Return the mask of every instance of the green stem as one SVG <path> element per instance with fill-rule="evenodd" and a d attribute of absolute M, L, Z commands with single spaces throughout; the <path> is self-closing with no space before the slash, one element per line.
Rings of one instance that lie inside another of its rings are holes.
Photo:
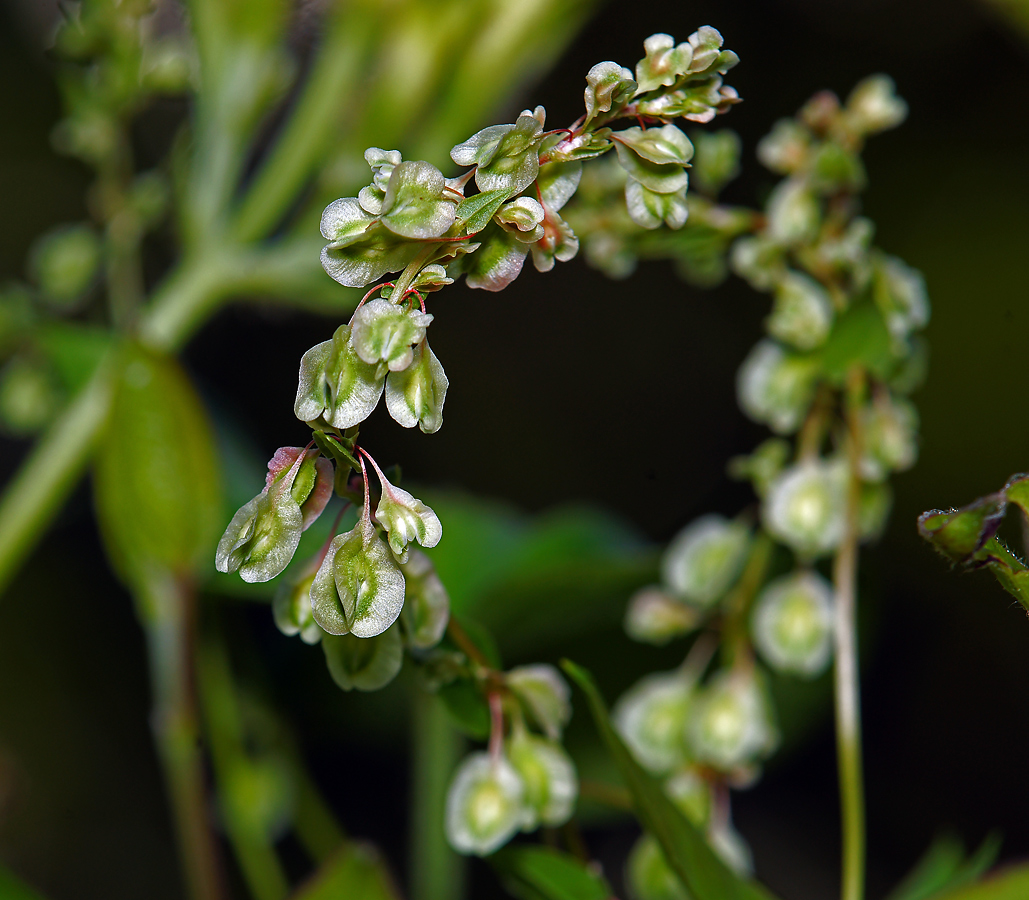
<path fill-rule="evenodd" d="M 109 359 L 101 363 L 91 379 L 32 449 L 0 499 L 0 594 L 4 591 L 24 558 L 31 550 L 83 472 L 98 434 L 110 408 L 113 374 Z"/>
<path fill-rule="evenodd" d="M 263 822 L 256 821 L 252 810 L 246 807 L 247 798 L 239 786 L 246 784 L 249 769 L 253 764 L 245 749 L 245 734 L 236 691 L 228 658 L 223 643 L 209 636 L 202 645 L 199 658 L 201 696 L 226 828 L 242 873 L 252 896 L 257 900 L 282 900 L 289 894 L 289 882 Z"/>
<path fill-rule="evenodd" d="M 154 708 L 153 729 L 168 789 L 189 896 L 195 900 L 223 900 L 226 896 L 217 850 L 217 841 L 210 819 L 193 676 L 195 613 L 195 595 L 192 588 L 179 581 L 150 573 L 136 597 L 139 616 L 147 634 Z"/>
<path fill-rule="evenodd" d="M 763 529 L 759 529 L 751 548 L 746 564 L 737 584 L 726 600 L 725 607 L 727 611 L 724 629 L 723 652 L 726 664 L 730 665 L 739 658 L 750 654 L 749 618 L 752 602 L 758 591 L 765 582 L 774 546 L 772 540 Z"/>
<path fill-rule="evenodd" d="M 345 833 L 308 773 L 298 761 L 295 766 L 296 790 L 293 824 L 298 839 L 310 857 L 318 863 L 322 863 L 338 852 L 346 839 Z"/>
<path fill-rule="evenodd" d="M 245 243 L 265 237 L 287 211 L 324 158 L 327 147 L 334 135 L 352 115 L 352 109 L 360 93 L 349 87 L 358 81 L 376 34 L 377 16 L 359 4 L 346 3 L 337 5 L 327 34 L 301 96 L 263 165 L 251 184 L 236 216 L 234 231 L 238 240 Z"/>
<path fill-rule="evenodd" d="M 412 743 L 413 777 L 411 852 L 411 900 L 457 900 L 464 895 L 464 861 L 447 845 L 443 828 L 448 783 L 461 755 L 463 742 L 448 720 L 446 711 L 438 697 L 417 689 L 414 695 Z"/>
<path fill-rule="evenodd" d="M 861 436 L 860 417 L 860 399 L 864 390 L 864 372 L 855 366 L 848 378 L 846 405 L 848 426 L 847 457 L 849 466 L 845 534 L 833 562 L 833 578 L 836 602 L 834 686 L 838 771 L 841 806 L 842 847 L 841 900 L 862 900 L 864 893 L 865 857 L 865 822 L 856 613 L 859 525 Z"/>

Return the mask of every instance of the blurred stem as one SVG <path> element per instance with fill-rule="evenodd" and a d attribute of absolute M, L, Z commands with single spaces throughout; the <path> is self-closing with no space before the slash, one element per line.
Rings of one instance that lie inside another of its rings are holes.
<path fill-rule="evenodd" d="M 859 533 L 860 467 L 862 440 L 860 413 L 865 387 L 865 372 L 856 364 L 848 374 L 845 398 L 845 412 L 848 429 L 846 447 L 848 466 L 845 535 L 833 561 L 833 578 L 836 601 L 834 686 L 838 771 L 841 804 L 842 852 L 841 900 L 862 900 L 864 893 L 865 845 L 865 822 L 856 618 L 856 589 Z"/>
<path fill-rule="evenodd" d="M 322 863 L 339 851 L 347 837 L 305 768 L 298 761 L 295 767 L 296 779 L 296 792 L 293 825 L 298 839 L 310 857 L 318 863 Z"/>
<path fill-rule="evenodd" d="M 25 557 L 31 550 L 83 472 L 97 436 L 109 412 L 113 382 L 113 366 L 108 358 L 99 364 L 92 378 L 37 442 L 7 487 L 0 502 L 0 594 L 4 591 Z"/>
<path fill-rule="evenodd" d="M 724 631 L 723 652 L 726 664 L 730 665 L 749 652 L 748 621 L 752 602 L 757 592 L 765 581 L 772 556 L 773 542 L 764 529 L 759 529 L 753 543 L 744 569 L 735 587 L 729 595 L 725 604 L 727 613 Z"/>
<path fill-rule="evenodd" d="M 200 691 L 224 820 L 238 862 L 251 895 L 257 900 L 283 900 L 289 892 L 288 880 L 269 836 L 252 811 L 245 808 L 247 797 L 241 786 L 246 784 L 249 767 L 252 763 L 245 749 L 245 734 L 229 660 L 223 642 L 209 634 L 202 643 L 199 654 Z"/>
<path fill-rule="evenodd" d="M 448 845 L 444 832 L 444 822 L 447 786 L 463 750 L 463 740 L 450 724 L 445 708 L 437 696 L 417 688 L 413 692 L 412 758 L 413 793 L 411 815 L 411 878 L 410 889 L 412 900 L 457 900 L 464 895 L 464 862 Z"/>
<path fill-rule="evenodd" d="M 147 635 L 154 707 L 152 724 L 170 798 L 189 896 L 195 900 L 222 900 L 227 896 L 218 859 L 217 842 L 209 816 L 210 806 L 206 788 L 194 681 L 195 593 L 190 585 L 169 576 L 156 576 L 151 571 L 137 588 L 136 599 L 139 616 Z"/>
<path fill-rule="evenodd" d="M 142 270 L 139 252 L 141 236 L 140 224 L 128 198 L 133 176 L 132 153 L 127 133 L 127 127 L 123 125 L 114 151 L 104 161 L 99 170 L 100 211 L 105 223 L 105 269 L 107 296 L 111 319 L 116 328 L 124 330 L 131 327 L 144 294 Z"/>
<path fill-rule="evenodd" d="M 325 157 L 327 147 L 336 132 L 341 129 L 359 93 L 349 88 L 358 80 L 371 48 L 372 41 L 377 35 L 375 14 L 363 4 L 347 3 L 336 5 L 329 31 L 320 48 L 315 62 L 302 93 L 273 148 L 249 187 L 235 220 L 235 233 L 238 241 L 249 242 L 267 235 L 295 201 L 305 184 Z"/>

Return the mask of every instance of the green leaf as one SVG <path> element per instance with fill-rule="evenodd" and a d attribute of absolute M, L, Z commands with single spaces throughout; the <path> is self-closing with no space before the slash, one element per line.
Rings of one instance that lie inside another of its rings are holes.
<path fill-rule="evenodd" d="M 72 392 L 76 392 L 88 383 L 100 362 L 111 346 L 111 334 L 107 329 L 58 321 L 46 323 L 33 336 L 52 363 L 63 384 Z"/>
<path fill-rule="evenodd" d="M 339 900 L 343 898 L 359 898 L 363 900 L 399 900 L 400 896 L 393 883 L 377 850 L 367 843 L 348 843 L 323 865 L 315 875 L 290 896 L 290 900 Z"/>
<path fill-rule="evenodd" d="M 5 900 L 44 900 L 43 895 L 31 888 L 19 879 L 0 863 L 0 899 Z"/>
<path fill-rule="evenodd" d="M 866 302 L 852 307 L 837 319 L 823 349 L 822 358 L 825 377 L 838 386 L 843 384 L 852 365 L 857 364 L 863 365 L 871 374 L 881 379 L 886 379 L 896 366 L 896 358 L 893 353 L 890 334 L 882 317 L 874 305 Z"/>
<path fill-rule="evenodd" d="M 608 900 L 613 894 L 611 887 L 602 876 L 594 872 L 583 863 L 570 855 L 551 848 L 532 846 L 508 848 L 495 854 L 490 861 L 503 878 L 507 889 L 517 897 L 527 900 Z"/>
<path fill-rule="evenodd" d="M 190 575 L 212 558 L 221 515 L 220 478 L 212 430 L 202 403 L 184 372 L 172 358 L 130 343 L 123 351 L 108 428 L 98 448 L 94 481 L 97 509 L 107 550 L 123 578 L 133 585 L 155 566 L 180 575 Z"/>
<path fill-rule="evenodd" d="M 490 734 L 490 712 L 485 698 L 476 683 L 472 679 L 461 678 L 443 686 L 438 690 L 438 695 L 443 702 L 454 726 L 472 739 L 485 740 Z"/>
<path fill-rule="evenodd" d="M 976 882 L 996 859 L 1001 843 L 998 835 L 989 835 L 972 855 L 966 858 L 962 842 L 954 836 L 944 835 L 935 840 L 910 873 L 886 900 L 929 900 L 945 890 L 951 890 Z"/>
<path fill-rule="evenodd" d="M 501 188 L 494 190 L 481 192 L 463 200 L 457 208 L 457 219 L 461 221 L 467 234 L 472 235 L 482 230 L 489 223 L 493 216 L 510 195 L 510 191 L 506 188 Z"/>
<path fill-rule="evenodd" d="M 756 883 L 744 880 L 732 873 L 711 848 L 704 837 L 685 817 L 665 794 L 659 782 L 643 770 L 635 761 L 624 743 L 612 726 L 604 703 L 591 675 L 582 668 L 567 660 L 561 663 L 566 672 L 585 693 L 598 731 L 620 771 L 633 798 L 635 810 L 642 824 L 659 842 L 669 864 L 696 900 L 772 900 L 773 895 Z"/>
<path fill-rule="evenodd" d="M 942 893 L 934 897 L 933 900 L 1022 900 L 1029 895 L 1029 866 L 1024 865 L 1016 868 L 1006 869 L 977 884 Z"/>

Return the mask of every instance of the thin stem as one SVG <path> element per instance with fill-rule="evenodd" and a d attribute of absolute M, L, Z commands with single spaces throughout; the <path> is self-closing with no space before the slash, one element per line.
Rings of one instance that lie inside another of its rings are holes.
<path fill-rule="evenodd" d="M 34 446 L 16 474 L 8 484 L 0 502 L 0 594 L 4 591 L 23 560 L 40 537 L 86 467 L 94 442 L 108 414 L 112 397 L 113 367 L 109 359 L 101 362 L 92 378 Z"/>
<path fill-rule="evenodd" d="M 413 794 L 411 804 L 410 867 L 410 892 L 412 900 L 454 900 L 464 895 L 464 861 L 448 846 L 443 829 L 448 784 L 463 751 L 464 740 L 451 725 L 444 706 L 437 696 L 417 689 L 413 692 L 412 767 Z"/>
<path fill-rule="evenodd" d="M 838 771 L 841 805 L 842 852 L 841 900 L 862 900 L 864 893 L 865 845 L 865 822 L 856 618 L 856 583 L 858 559 L 861 443 L 860 401 L 864 391 L 864 372 L 856 365 L 848 375 L 846 407 L 848 429 L 847 440 L 848 480 L 845 533 L 833 563 L 833 578 L 836 601 L 834 686 Z"/>
<path fill-rule="evenodd" d="M 747 562 L 736 586 L 732 591 L 726 601 L 727 616 L 724 627 L 723 651 L 727 662 L 731 663 L 749 651 L 748 622 L 753 599 L 764 582 L 770 565 L 773 547 L 773 542 L 764 530 L 760 528 L 753 542 Z"/>
<path fill-rule="evenodd" d="M 452 614 L 447 624 L 447 633 L 458 647 L 472 660 L 484 668 L 492 668 L 488 659 L 474 643 Z"/>
<path fill-rule="evenodd" d="M 154 708 L 152 725 L 167 785 L 189 897 L 195 900 L 222 900 L 227 896 L 217 852 L 218 842 L 212 826 L 201 746 L 194 677 L 195 592 L 185 582 L 151 572 L 137 590 L 136 599 L 139 616 L 147 634 Z"/>
<path fill-rule="evenodd" d="M 503 755 L 504 725 L 503 707 L 501 695 L 496 691 L 491 691 L 488 695 L 488 701 L 491 726 L 488 747 L 489 756 L 495 761 L 499 761 Z"/>
<path fill-rule="evenodd" d="M 208 635 L 199 652 L 201 694 L 214 765 L 226 828 L 242 873 L 252 896 L 257 900 L 283 900 L 289 892 L 289 883 L 273 844 L 264 826 L 246 806 L 246 798 L 238 795 L 239 787 L 253 763 L 246 752 L 246 738 L 237 694 L 225 646 L 216 638 Z"/>

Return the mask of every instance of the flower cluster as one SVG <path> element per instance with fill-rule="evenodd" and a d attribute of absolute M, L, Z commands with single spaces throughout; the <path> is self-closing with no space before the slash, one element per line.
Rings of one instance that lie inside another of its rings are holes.
<path fill-rule="evenodd" d="M 448 789 L 445 827 L 449 843 L 462 854 L 488 855 L 506 843 L 519 831 L 531 831 L 540 826 L 561 826 L 571 817 L 579 789 L 575 766 L 559 741 L 571 713 L 569 688 L 553 666 L 539 664 L 515 668 L 506 673 L 493 673 L 489 702 L 492 714 L 489 750 L 472 753 L 459 766 Z M 541 733 L 529 730 L 528 721 Z M 509 733 L 505 735 L 505 722 L 509 723 Z"/>
<path fill-rule="evenodd" d="M 755 289 L 773 295 L 765 336 L 742 363 L 737 383 L 740 408 L 775 433 L 750 455 L 732 460 L 730 474 L 752 483 L 760 504 L 734 521 L 711 515 L 696 520 L 671 541 L 662 560 L 662 585 L 645 588 L 630 600 L 625 629 L 634 639 L 660 644 L 703 629 L 679 671 L 648 676 L 622 698 L 617 709 L 618 726 L 640 764 L 665 780 L 666 790 L 730 865 L 746 869 L 746 848 L 729 824 L 728 789 L 753 783 L 760 763 L 776 746 L 774 715 L 762 664 L 781 674 L 813 678 L 828 667 L 840 627 L 837 591 L 817 568 L 821 559 L 880 535 L 892 504 L 887 478 L 913 465 L 917 452 L 917 413 L 906 395 L 917 387 L 924 369 L 924 347 L 917 333 L 928 321 L 928 302 L 919 273 L 872 246 L 872 223 L 857 214 L 857 196 L 866 179 L 859 154 L 868 136 L 899 124 L 907 111 L 884 76 L 859 83 L 844 105 L 830 93 L 817 94 L 793 120 L 780 121 L 758 147 L 760 161 L 784 177 L 729 251 L 730 266 Z M 650 836 L 644 835 L 633 854 L 628 873 L 639 900 L 666 896 L 670 872 Z M 724 645 L 722 667 L 706 675 L 716 634 Z"/>

